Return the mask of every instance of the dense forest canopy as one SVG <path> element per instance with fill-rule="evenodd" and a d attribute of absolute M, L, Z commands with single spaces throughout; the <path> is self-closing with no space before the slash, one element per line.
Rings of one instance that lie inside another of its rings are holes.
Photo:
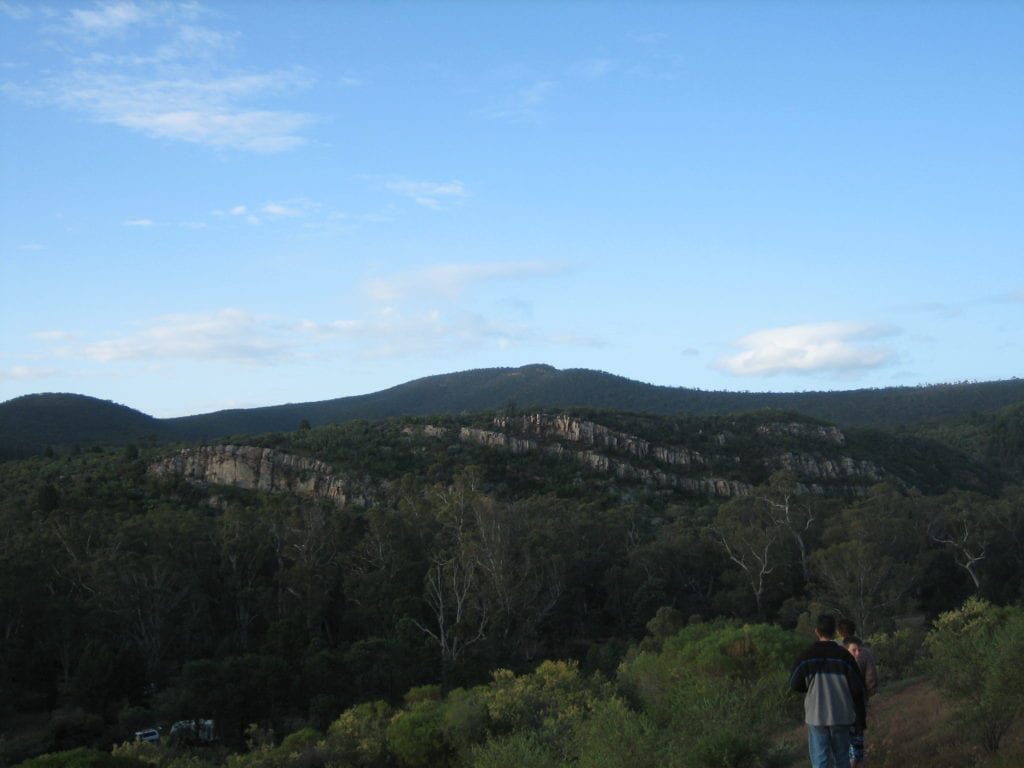
<path fill-rule="evenodd" d="M 823 421 L 772 411 L 730 417 L 676 418 L 600 410 L 527 414 L 510 406 L 499 412 L 349 423 L 232 439 L 228 456 L 256 454 L 274 472 L 249 485 L 168 471 L 199 449 L 188 444 L 49 449 L 44 455 L 0 464 L 0 682 L 7 721 L 38 722 L 1 742 L 7 760 L 84 745 L 109 746 L 152 724 L 212 717 L 225 748 L 244 749 L 253 724 L 285 734 L 304 725 L 322 732 L 343 712 L 378 701 L 397 708 L 417 686 L 439 686 L 430 701 L 485 683 L 497 668 L 528 677 L 548 658 L 573 663 L 573 675 L 614 677 L 660 615 L 670 628 L 720 617 L 793 629 L 822 608 L 852 617 L 869 637 L 891 636 L 912 617 L 928 621 L 973 596 L 1006 606 L 1024 598 L 1024 494 L 1015 480 L 1021 454 L 1011 447 L 991 458 L 975 439 L 962 445 L 868 430 L 843 433 Z M 723 496 L 686 482 L 703 472 L 721 476 Z M 316 495 L 320 474 L 344 484 L 345 496 Z M 830 481 L 812 473 L 825 466 L 867 473 Z M 1012 447 L 1020 433 L 990 429 Z"/>

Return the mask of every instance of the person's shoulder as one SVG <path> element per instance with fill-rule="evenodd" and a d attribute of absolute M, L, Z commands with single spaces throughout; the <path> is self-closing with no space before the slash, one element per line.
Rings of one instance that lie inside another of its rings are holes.
<path fill-rule="evenodd" d="M 818 643 L 812 643 L 804 647 L 804 649 L 799 652 L 796 658 L 796 662 L 799 663 L 818 656 L 817 649 Z"/>
<path fill-rule="evenodd" d="M 841 660 L 856 665 L 856 661 L 850 652 L 842 645 L 836 642 L 828 641 L 829 642 L 817 643 L 819 655 L 828 658 Z"/>
<path fill-rule="evenodd" d="M 807 659 L 818 658 L 816 659 L 830 658 L 836 655 L 837 650 L 844 650 L 832 641 L 814 641 L 801 652 L 799 659 Z"/>

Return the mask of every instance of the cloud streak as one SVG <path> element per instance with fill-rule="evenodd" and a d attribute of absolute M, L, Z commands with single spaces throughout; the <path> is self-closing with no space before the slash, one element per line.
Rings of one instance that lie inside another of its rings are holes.
<path fill-rule="evenodd" d="M 49 378 L 56 376 L 61 372 L 57 369 L 36 367 L 19 365 L 0 370 L 0 381 L 24 381 Z"/>
<path fill-rule="evenodd" d="M 538 80 L 529 84 L 521 86 L 506 94 L 491 105 L 485 112 L 486 117 L 495 120 L 506 120 L 531 122 L 537 120 L 549 96 L 557 87 L 558 83 L 553 80 Z"/>
<path fill-rule="evenodd" d="M 145 15 L 141 7 L 132 2 L 112 2 L 99 5 L 93 10 L 72 9 L 69 14 L 68 25 L 71 30 L 89 34 L 104 34 L 118 31 L 143 20 Z"/>
<path fill-rule="evenodd" d="M 253 364 L 270 364 L 292 359 L 296 352 L 296 342 L 288 337 L 287 328 L 272 320 L 235 309 L 226 309 L 215 313 L 165 316 L 140 332 L 91 343 L 66 353 L 76 356 L 82 356 L 99 363 L 164 360 L 223 361 Z"/>
<path fill-rule="evenodd" d="M 524 279 L 550 275 L 562 269 L 559 265 L 536 261 L 439 265 L 368 283 L 363 288 L 373 304 L 362 314 L 327 320 L 300 320 L 260 315 L 232 308 L 206 313 L 164 315 L 134 331 L 92 341 L 82 341 L 56 330 L 34 334 L 37 341 L 61 345 L 51 350 L 55 357 L 84 359 L 103 366 L 139 363 L 183 362 L 272 366 L 341 355 L 368 360 L 447 355 L 474 349 L 508 349 L 528 342 L 559 346 L 594 347 L 604 343 L 598 338 L 538 330 L 523 321 L 463 307 L 458 299 L 482 282 Z"/>
<path fill-rule="evenodd" d="M 873 342 L 894 334 L 893 330 L 885 327 L 844 323 L 824 323 L 771 328 L 756 332 L 740 339 L 736 344 L 744 350 L 732 356 L 722 356 L 713 365 L 724 372 L 739 376 L 772 375 L 790 373 L 807 374 L 818 373 L 849 374 L 879 367 L 893 361 L 894 353 L 890 348 Z"/>
<path fill-rule="evenodd" d="M 385 183 L 385 187 L 391 191 L 414 200 L 417 204 L 434 209 L 439 209 L 444 201 L 459 201 L 468 197 L 468 193 L 462 182 L 455 180 L 447 182 L 429 182 L 402 180 Z"/>
<path fill-rule="evenodd" d="M 107 2 L 90 9 L 70 9 L 57 27 L 49 27 L 49 34 L 63 37 L 55 48 L 68 54 L 63 62 L 55 58 L 53 73 L 45 80 L 4 87 L 7 92 L 31 102 L 57 106 L 84 115 L 97 122 L 116 125 L 153 138 L 256 153 L 274 153 L 292 150 L 306 142 L 301 132 L 316 120 L 311 114 L 267 107 L 263 103 L 274 96 L 287 96 L 312 84 L 308 75 L 294 68 L 259 72 L 231 70 L 221 64 L 231 39 L 196 22 L 204 13 L 198 5 L 140 4 L 132 2 Z M 155 35 L 161 40 L 154 46 L 148 36 Z M 78 47 L 68 45 L 68 38 L 78 41 Z M 144 31 L 147 36 L 145 45 L 139 33 Z"/>
<path fill-rule="evenodd" d="M 443 311 L 435 308 L 410 312 L 386 306 L 359 318 L 319 322 L 311 320 L 295 321 L 256 315 L 235 308 L 215 312 L 161 317 L 140 331 L 90 343 L 64 347 L 56 352 L 60 358 L 81 358 L 100 364 L 188 362 L 274 366 L 325 355 L 337 355 L 339 346 L 345 353 L 364 360 L 388 359 L 443 354 L 491 345 L 504 349 L 536 336 L 523 325 L 497 322 L 480 314 L 459 310 Z M 74 342 L 60 333 L 47 333 L 45 340 Z M 21 367 L 6 374 L 9 379 L 18 370 L 21 378 L 29 378 L 28 368 Z"/>

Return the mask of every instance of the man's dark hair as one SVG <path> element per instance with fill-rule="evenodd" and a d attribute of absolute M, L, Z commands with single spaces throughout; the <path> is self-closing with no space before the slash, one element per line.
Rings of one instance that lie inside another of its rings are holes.
<path fill-rule="evenodd" d="M 836 621 L 834 616 L 830 614 L 820 614 L 817 619 L 816 629 L 818 633 L 828 638 L 834 637 L 836 630 Z"/>
<path fill-rule="evenodd" d="M 864 646 L 862 639 L 856 636 L 851 634 L 844 637 L 843 642 L 842 641 L 843 646 L 848 648 L 851 645 L 856 645 L 860 647 Z"/>
<path fill-rule="evenodd" d="M 844 618 L 839 620 L 836 626 L 839 634 L 844 637 L 848 637 L 856 634 L 856 625 L 852 620 Z"/>

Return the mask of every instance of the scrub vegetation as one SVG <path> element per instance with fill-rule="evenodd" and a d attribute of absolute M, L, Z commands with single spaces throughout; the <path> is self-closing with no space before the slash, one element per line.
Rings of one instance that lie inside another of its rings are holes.
<path fill-rule="evenodd" d="M 733 474 L 752 491 L 732 498 L 704 496 L 611 476 L 545 452 L 521 454 L 424 434 L 427 422 L 457 436 L 459 426 L 489 424 L 494 414 L 471 415 L 357 422 L 248 437 L 239 442 L 319 459 L 346 476 L 373 479 L 376 494 L 362 505 L 153 476 L 146 468 L 175 450 L 161 445 L 59 447 L 0 464 L 0 762 L 33 766 L 437 766 L 788 766 L 803 760 L 800 699 L 785 689 L 789 664 L 809 636 L 810 618 L 825 609 L 853 618 L 878 655 L 884 680 L 867 741 L 879 766 L 913 740 L 892 731 L 920 697 L 933 697 L 928 738 L 916 734 L 920 755 L 899 765 L 1010 765 L 1020 758 L 1022 598 L 1024 594 L 1024 491 L 977 451 L 975 472 L 946 463 L 950 447 L 903 457 L 901 467 L 922 467 L 920 484 L 891 480 L 847 496 L 798 492 L 804 477 L 769 470 L 742 446 L 763 418 L 729 417 L 741 458 Z M 582 414 L 661 445 L 709 434 L 708 421 L 597 411 Z M 169 737 L 170 724 L 197 717 L 216 721 L 216 742 Z M 849 449 L 879 464 L 900 453 L 870 435 L 852 435 Z M 162 727 L 159 744 L 132 742 L 136 730 Z M 782 435 L 779 449 L 799 448 L 797 436 Z M 964 489 L 957 478 L 985 478 Z"/>

